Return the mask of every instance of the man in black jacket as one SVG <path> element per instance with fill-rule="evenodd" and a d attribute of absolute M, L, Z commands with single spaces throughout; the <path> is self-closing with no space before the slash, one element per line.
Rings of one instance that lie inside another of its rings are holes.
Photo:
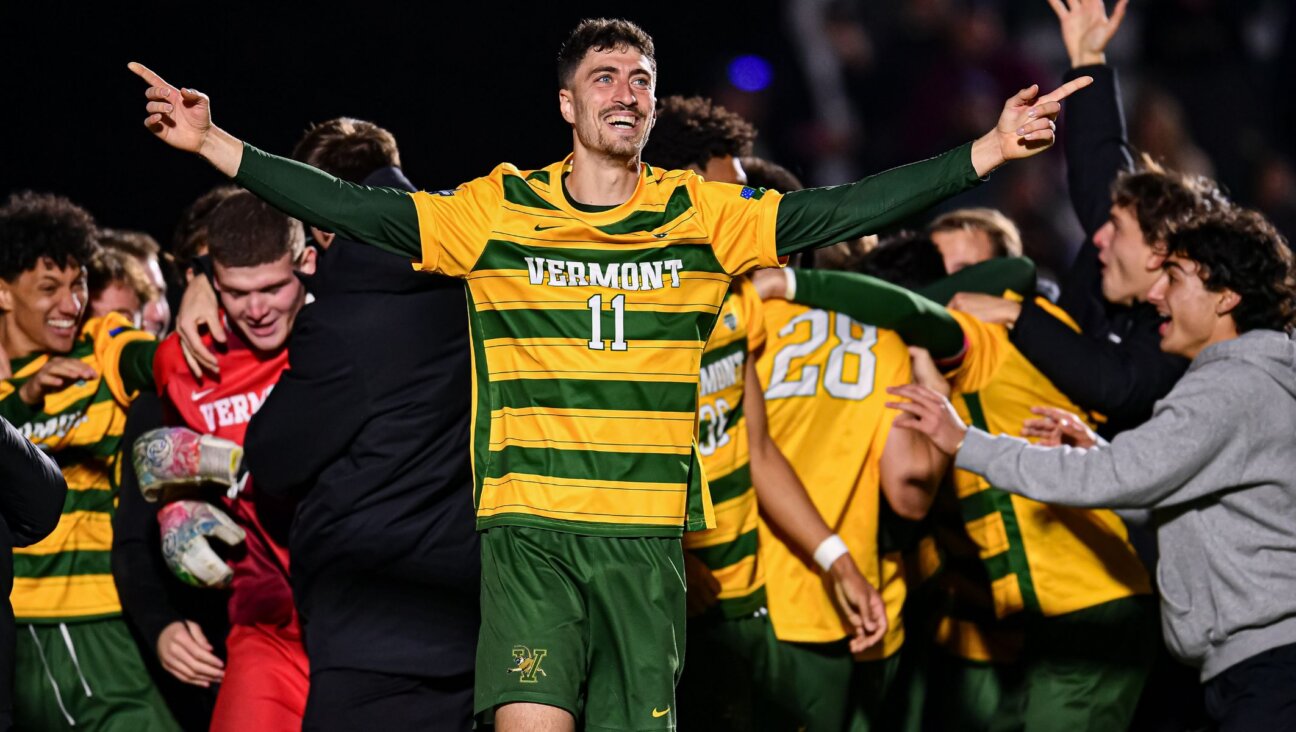
<path fill-rule="evenodd" d="M 1012 324 L 1012 343 L 1075 404 L 1108 418 L 1099 431 L 1107 438 L 1148 420 L 1153 404 L 1168 392 L 1187 367 L 1187 359 L 1160 352 L 1158 330 L 1162 319 L 1146 301 L 1146 293 L 1160 274 L 1160 250 L 1170 229 L 1210 209 L 1228 205 L 1212 182 L 1165 171 L 1153 163 L 1135 168 L 1126 136 L 1116 72 L 1105 64 L 1104 50 L 1124 17 L 1125 0 L 1118 3 L 1109 19 L 1101 0 L 1050 0 L 1060 19 L 1064 39 L 1073 67 L 1064 78 L 1094 77 L 1093 87 L 1069 106 L 1064 139 L 1070 197 L 1087 236 L 1070 268 L 1061 275 L 1059 303 L 1078 324 L 1079 333 L 1031 303 L 1018 303 L 982 296 L 958 297 L 951 305 L 986 320 Z"/>
<path fill-rule="evenodd" d="M 247 463 L 262 493 L 300 499 L 289 539 L 294 593 L 302 617 L 312 679 L 304 729 L 470 729 L 473 673 L 478 624 L 479 546 L 473 523 L 468 419 L 471 391 L 465 295 L 460 282 L 414 272 L 407 259 L 313 230 L 316 241 L 327 247 L 308 286 L 316 300 L 299 314 L 289 342 L 290 366 L 250 424 L 245 443 Z M 370 185 L 414 189 L 401 172 L 395 142 L 389 132 L 369 123 L 340 118 L 312 128 L 298 146 L 295 158 L 343 178 Z"/>
<path fill-rule="evenodd" d="M 0 590 L 4 597 L 0 618 L 0 730 L 8 730 L 12 725 L 12 696 L 15 642 L 15 627 L 12 607 L 8 599 L 13 585 L 12 547 L 28 546 L 42 540 L 54 530 L 60 519 L 67 491 L 67 485 L 57 465 L 30 442 L 7 421 L 0 418 Z"/>

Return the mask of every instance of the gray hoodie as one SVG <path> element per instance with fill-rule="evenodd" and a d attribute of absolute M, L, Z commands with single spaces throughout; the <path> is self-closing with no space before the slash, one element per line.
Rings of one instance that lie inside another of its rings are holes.
<path fill-rule="evenodd" d="M 982 475 L 999 488 L 1045 502 L 1084 507 L 1151 508 L 1160 550 L 1158 573 L 1165 639 L 1171 651 L 1185 662 L 1200 667 L 1203 682 L 1261 651 L 1296 642 L 1296 340 L 1276 331 L 1253 331 L 1202 350 L 1170 393 L 1155 405 L 1152 419 L 1091 450 L 1031 446 L 1019 439 L 970 429 L 955 465 Z"/>

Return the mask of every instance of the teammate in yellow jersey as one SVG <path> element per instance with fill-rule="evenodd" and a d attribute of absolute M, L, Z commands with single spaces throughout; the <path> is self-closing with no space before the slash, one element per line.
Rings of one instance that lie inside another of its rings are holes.
<path fill-rule="evenodd" d="M 888 633 L 882 643 L 862 654 L 854 653 L 843 640 L 849 632 L 834 609 L 829 590 L 808 558 L 768 524 L 762 526 L 761 536 L 771 619 L 789 670 L 787 675 L 802 723 L 810 729 L 878 729 L 882 701 L 895 674 L 904 634 L 900 613 L 907 595 L 899 546 L 880 545 L 884 494 L 892 509 L 905 516 L 914 510 L 901 500 L 913 492 L 930 492 L 945 473 L 949 462 L 911 433 L 890 428 L 896 413 L 885 407 L 887 387 L 910 383 L 912 377 L 909 350 L 896 333 L 854 321 L 843 313 L 788 302 L 780 273 L 759 273 L 757 284 L 765 301 L 767 348 L 757 367 L 764 382 L 770 432 L 799 474 L 825 521 L 840 534 L 867 579 L 881 589 L 888 614 Z M 831 267 L 879 266 L 890 250 L 860 260 L 843 246 L 840 252 L 827 250 Z M 932 246 L 927 263 L 932 279 L 945 275 L 939 252 Z"/>
<path fill-rule="evenodd" d="M 692 171 L 659 171 L 639 160 L 655 110 L 656 66 L 652 38 L 629 21 L 601 19 L 579 23 L 559 53 L 558 111 L 572 128 L 573 153 L 549 167 L 525 172 L 507 164 L 456 189 L 433 193 L 364 188 L 260 151 L 212 124 L 209 99 L 192 89 L 178 89 L 138 63 L 129 68 L 148 82 L 145 125 L 166 144 L 200 155 L 249 189 L 311 225 L 416 258 L 423 269 L 468 280 L 476 381 L 474 446 L 479 528 L 483 530 L 483 620 L 478 657 L 476 706 L 503 730 L 586 729 L 670 729 L 685 610 L 679 534 L 710 525 L 708 494 L 691 447 L 700 355 L 731 278 L 796 252 L 875 231 L 972 186 L 1003 162 L 1036 154 L 1051 145 L 1061 100 L 1090 82 L 1080 78 L 1044 97 L 1034 85 L 1008 100 L 994 130 L 941 156 L 845 185 L 788 194 L 703 181 Z"/>
<path fill-rule="evenodd" d="M 763 388 L 754 368 L 766 341 L 761 300 L 746 277 L 733 281 L 703 354 L 698 412 L 699 447 L 715 507 L 716 528 L 684 536 L 689 621 L 687 659 L 677 696 L 681 715 L 697 728 L 721 730 L 789 729 L 797 717 L 794 700 L 785 693 L 789 685 L 769 623 L 758 537 L 759 515 L 781 530 L 804 555 L 813 557 L 822 546 L 826 553 L 841 542 L 819 515 L 801 483 L 767 431 Z M 655 132 L 643 154 L 648 161 L 672 169 L 692 169 L 710 180 L 743 185 L 749 183 L 741 156 L 748 155 L 756 131 L 739 116 L 705 98 L 672 96 L 662 99 L 657 108 Z M 843 552 L 821 567 L 831 580 L 840 614 L 849 621 L 851 646 L 860 653 L 881 639 L 885 630 L 885 613 L 880 596 L 861 576 L 849 552 Z M 775 189 L 763 180 L 757 187 Z"/>

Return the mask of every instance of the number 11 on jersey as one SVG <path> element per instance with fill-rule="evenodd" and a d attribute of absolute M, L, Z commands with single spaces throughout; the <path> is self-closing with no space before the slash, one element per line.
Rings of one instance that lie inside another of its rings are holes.
<path fill-rule="evenodd" d="M 614 337 L 611 343 L 611 351 L 627 351 L 627 345 L 624 334 L 625 295 L 621 294 L 612 298 L 609 303 L 614 314 Z M 604 350 L 605 346 L 602 336 L 602 294 L 597 294 L 590 297 L 587 303 L 591 311 L 591 337 L 588 343 L 588 348 L 595 350 Z"/>

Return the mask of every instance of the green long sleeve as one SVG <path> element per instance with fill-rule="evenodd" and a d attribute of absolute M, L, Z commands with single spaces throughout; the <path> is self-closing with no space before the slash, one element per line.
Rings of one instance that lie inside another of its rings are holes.
<path fill-rule="evenodd" d="M 391 188 L 375 188 L 348 183 L 310 166 L 266 153 L 245 143 L 242 160 L 235 181 L 280 210 L 309 224 L 394 253 L 413 258 L 421 257 L 421 243 L 416 208 L 408 192 Z"/>
<path fill-rule="evenodd" d="M 858 321 L 896 332 L 907 344 L 927 349 L 936 360 L 943 360 L 958 355 L 964 346 L 963 330 L 943 306 L 906 289 L 867 275 L 839 271 L 797 270 L 794 302 L 809 306 L 843 313 Z"/>
<path fill-rule="evenodd" d="M 936 157 L 892 169 L 849 184 L 789 192 L 780 200 L 776 223 L 777 252 L 782 255 L 829 245 L 879 231 L 905 220 L 952 196 L 974 187 L 980 181 L 971 163 L 971 142 Z"/>
<path fill-rule="evenodd" d="M 1026 297 L 1036 290 L 1036 267 L 1033 261 L 1026 257 L 1002 257 L 990 259 L 962 269 L 925 287 L 915 290 L 922 296 L 937 303 L 946 304 L 959 292 L 979 293 L 1000 296 L 1008 289 Z"/>
<path fill-rule="evenodd" d="M 137 340 L 126 344 L 122 349 L 118 367 L 123 382 L 128 392 L 152 391 L 156 388 L 153 364 L 155 354 L 161 342 L 154 340 Z"/>

